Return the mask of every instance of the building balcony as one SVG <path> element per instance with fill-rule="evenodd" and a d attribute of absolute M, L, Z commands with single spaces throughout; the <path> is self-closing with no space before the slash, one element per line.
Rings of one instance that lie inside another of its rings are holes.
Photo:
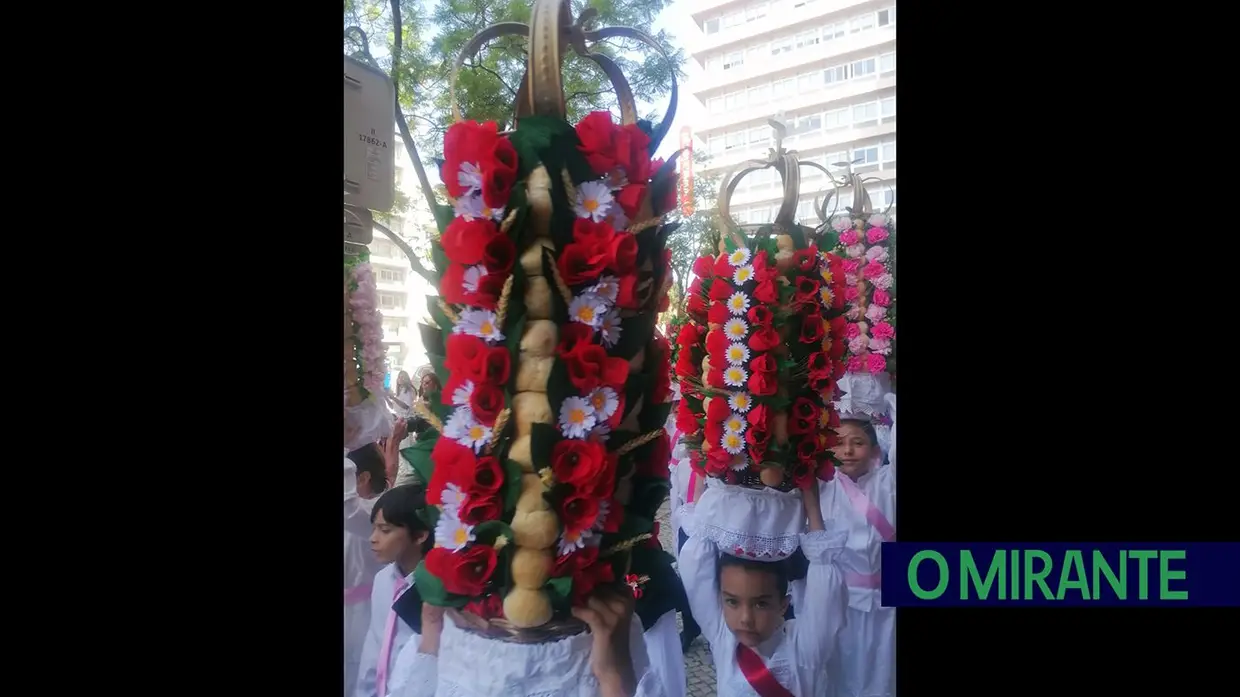
<path fill-rule="evenodd" d="M 846 150 L 856 143 L 894 135 L 896 131 L 895 117 L 887 117 L 879 121 L 800 134 L 786 138 L 783 145 L 787 150 L 795 150 L 803 161 L 826 152 Z M 765 160 L 772 142 L 763 145 L 732 149 L 711 157 L 710 161 L 699 169 L 701 176 L 722 175 L 729 169 L 751 159 Z M 803 175 L 808 176 L 807 169 Z"/>
<path fill-rule="evenodd" d="M 832 86 L 811 90 L 758 105 L 737 107 L 720 114 L 707 115 L 703 120 L 704 124 L 696 130 L 695 135 L 700 138 L 707 139 L 721 131 L 740 126 L 749 127 L 764 125 L 779 112 L 796 114 L 817 108 L 823 111 L 839 108 L 860 100 L 862 96 L 894 89 L 897 82 L 893 71 L 889 76 L 855 78 Z"/>
<path fill-rule="evenodd" d="M 770 183 L 752 186 L 735 191 L 730 202 L 730 210 L 735 211 L 758 204 L 778 204 L 782 199 L 781 183 L 777 179 Z M 853 169 L 865 178 L 873 178 L 878 181 L 866 182 L 866 187 L 875 203 L 875 208 L 882 208 L 880 194 L 885 191 L 888 185 L 894 185 L 897 178 L 896 162 L 891 162 L 857 167 Z M 803 168 L 800 192 L 800 199 L 821 199 L 835 188 L 824 175 L 814 170 L 817 176 L 809 176 L 811 170 Z M 851 188 L 846 188 L 837 194 L 846 205 L 851 201 L 852 192 Z M 838 177 L 843 172 L 835 172 Z M 748 182 L 749 176 L 742 183 Z"/>
<path fill-rule="evenodd" d="M 717 51 L 722 48 L 744 43 L 764 36 L 781 34 L 807 24 L 814 24 L 816 20 L 834 15 L 844 18 L 869 6 L 879 7 L 890 0 L 814 0 L 802 4 L 801 0 L 776 0 L 769 5 L 766 16 L 734 26 L 723 28 L 714 34 L 705 34 L 702 30 L 701 23 L 705 17 L 722 13 L 713 10 L 726 10 L 733 6 L 741 11 L 747 3 L 724 0 L 703 0 L 704 9 L 696 1 L 690 15 L 695 19 L 695 30 L 685 32 L 686 51 L 692 56 L 697 57 Z"/>
<path fill-rule="evenodd" d="M 739 66 L 725 70 L 704 71 L 701 77 L 694 80 L 690 90 L 704 104 L 709 97 L 768 79 L 773 79 L 777 74 L 783 76 L 816 67 L 824 68 L 890 50 L 895 45 L 896 31 L 893 25 L 874 29 L 790 52 L 771 57 L 768 51 L 763 58 L 750 62 L 749 58 Z"/>

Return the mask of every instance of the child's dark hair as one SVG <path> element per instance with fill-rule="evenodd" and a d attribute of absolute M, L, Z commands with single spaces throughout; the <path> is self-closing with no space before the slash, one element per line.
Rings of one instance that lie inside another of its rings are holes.
<path fill-rule="evenodd" d="M 422 545 L 422 555 L 427 554 L 434 546 L 434 534 L 423 519 L 427 505 L 424 488 L 421 484 L 411 483 L 393 487 L 377 499 L 371 514 L 372 524 L 380 510 L 386 523 L 407 529 L 412 537 L 421 532 L 426 532 L 427 536 Z"/>
<path fill-rule="evenodd" d="M 808 560 L 798 547 L 794 554 L 787 558 L 777 561 L 757 561 L 722 553 L 716 566 L 716 587 L 720 588 L 722 572 L 725 567 L 732 566 L 757 571 L 774 574 L 776 579 L 777 591 L 780 598 L 787 596 L 790 582 L 799 580 L 805 577 L 808 567 Z"/>
<path fill-rule="evenodd" d="M 865 434 L 871 446 L 877 446 L 878 442 L 875 428 L 872 422 L 867 420 L 851 419 L 841 419 L 840 423 L 853 425 L 861 429 Z"/>
<path fill-rule="evenodd" d="M 383 493 L 387 488 L 385 460 L 384 455 L 377 443 L 372 443 L 352 451 L 347 456 L 356 466 L 358 475 L 367 471 L 370 475 L 370 486 L 372 492 Z"/>

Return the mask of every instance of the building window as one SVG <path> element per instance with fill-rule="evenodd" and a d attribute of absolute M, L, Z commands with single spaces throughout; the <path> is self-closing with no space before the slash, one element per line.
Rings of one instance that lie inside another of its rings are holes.
<path fill-rule="evenodd" d="M 762 147 L 767 145 L 770 141 L 771 137 L 770 129 L 767 127 L 759 127 L 750 130 L 748 138 L 749 145 Z M 755 174 L 760 174 L 760 172 Z"/>
<path fill-rule="evenodd" d="M 726 95 L 725 96 L 725 110 L 731 110 L 736 109 L 742 106 L 744 94 L 743 92 L 738 92 Z"/>
<path fill-rule="evenodd" d="M 879 160 L 877 145 L 863 148 L 857 148 L 853 150 L 853 156 L 852 160 L 854 165 L 862 165 L 877 164 Z"/>
<path fill-rule="evenodd" d="M 742 52 L 736 51 L 728 54 L 723 63 L 723 69 L 726 70 L 733 69 L 742 66 L 744 63 L 744 58 Z"/>
<path fill-rule="evenodd" d="M 824 43 L 842 38 L 847 34 L 847 24 L 843 22 L 825 24 L 822 29 L 822 40 Z"/>
<path fill-rule="evenodd" d="M 765 60 L 768 48 L 767 44 L 764 43 L 757 46 L 751 47 L 745 51 L 745 61 L 750 64 L 753 65 L 760 63 Z"/>
<path fill-rule="evenodd" d="M 815 73 L 807 73 L 798 76 L 797 88 L 800 93 L 807 93 L 819 89 L 821 85 Z"/>
<path fill-rule="evenodd" d="M 857 33 L 875 28 L 875 13 L 866 13 L 866 14 L 853 18 L 850 23 L 850 33 Z"/>
<path fill-rule="evenodd" d="M 748 90 L 747 97 L 747 103 L 752 106 L 761 105 L 769 101 L 770 85 L 762 85 Z"/>
<path fill-rule="evenodd" d="M 822 114 L 815 114 L 797 117 L 794 125 L 789 130 L 789 135 L 796 135 L 820 130 L 822 126 Z"/>
<path fill-rule="evenodd" d="M 889 53 L 880 56 L 879 63 L 879 69 L 884 75 L 895 71 L 896 67 L 895 53 Z"/>
<path fill-rule="evenodd" d="M 795 94 L 795 81 L 790 78 L 788 79 L 780 80 L 773 83 L 772 88 L 772 100 L 778 100 Z"/>
<path fill-rule="evenodd" d="M 852 77 L 857 78 L 867 76 L 873 74 L 876 68 L 876 60 L 873 58 L 852 62 Z"/>
<path fill-rule="evenodd" d="M 847 66 L 837 66 L 823 70 L 823 85 L 830 86 L 843 82 L 847 79 Z"/>
<path fill-rule="evenodd" d="M 745 10 L 745 18 L 746 22 L 751 22 L 756 21 L 766 16 L 768 12 L 768 4 L 764 2 L 765 3 L 758 3 L 750 7 Z"/>
<path fill-rule="evenodd" d="M 802 221 L 807 219 L 813 217 L 814 213 L 812 200 L 801 200 L 798 204 L 796 214 L 797 219 Z"/>
<path fill-rule="evenodd" d="M 878 118 L 879 106 L 877 102 L 867 102 L 869 103 L 854 105 L 852 113 L 852 119 L 853 123 L 857 123 L 867 121 L 872 121 Z"/>
<path fill-rule="evenodd" d="M 791 36 L 787 38 L 781 39 L 772 42 L 770 53 L 773 57 L 784 53 L 788 53 L 792 51 L 794 46 L 794 40 Z"/>
<path fill-rule="evenodd" d="M 703 30 L 705 34 L 709 35 L 720 32 L 720 18 L 712 18 L 705 21 L 703 25 Z"/>
<path fill-rule="evenodd" d="M 820 38 L 818 32 L 812 31 L 808 32 L 803 32 L 797 35 L 795 39 L 795 47 L 798 49 L 808 48 L 819 44 Z"/>
<path fill-rule="evenodd" d="M 896 113 L 896 97 L 891 97 L 881 100 L 880 105 L 880 113 L 883 118 L 894 116 Z"/>
<path fill-rule="evenodd" d="M 828 111 L 824 116 L 824 127 L 828 130 L 846 127 L 849 123 L 849 110 L 845 108 Z"/>
<path fill-rule="evenodd" d="M 710 114 L 719 114 L 724 112 L 724 97 L 712 97 L 707 100 L 708 107 Z"/>
<path fill-rule="evenodd" d="M 891 162 L 896 160 L 896 143 L 894 142 L 886 142 L 882 144 L 882 162 Z"/>
<path fill-rule="evenodd" d="M 744 131 L 725 133 L 725 149 L 730 150 L 741 147 L 744 147 L 746 144 Z"/>
<path fill-rule="evenodd" d="M 891 22 L 891 10 L 884 9 L 877 12 L 877 22 L 878 26 L 888 26 Z"/>
<path fill-rule="evenodd" d="M 824 157 L 824 163 L 829 169 L 832 168 L 845 167 L 850 160 L 846 151 L 838 151 L 836 152 L 829 152 Z"/>
<path fill-rule="evenodd" d="M 708 150 L 710 154 L 715 155 L 721 154 L 725 149 L 725 142 L 723 136 L 711 136 L 708 142 Z"/>
<path fill-rule="evenodd" d="M 391 283 L 403 283 L 405 279 L 402 270 L 382 268 L 384 269 L 379 269 L 379 281 Z"/>
<path fill-rule="evenodd" d="M 724 17 L 722 25 L 724 29 L 732 28 L 740 25 L 744 23 L 744 14 L 741 12 L 737 12 Z"/>
<path fill-rule="evenodd" d="M 387 293 L 378 293 L 379 305 L 381 309 L 394 310 L 403 309 L 404 303 L 403 297 Z"/>

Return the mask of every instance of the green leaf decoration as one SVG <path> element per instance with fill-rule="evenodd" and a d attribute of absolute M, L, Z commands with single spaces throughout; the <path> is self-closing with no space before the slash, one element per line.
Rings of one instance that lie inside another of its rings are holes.
<path fill-rule="evenodd" d="M 443 358 L 446 354 L 444 347 L 444 340 L 443 333 L 440 329 L 418 322 L 417 327 L 425 350 L 429 356 L 436 356 Z"/>
<path fill-rule="evenodd" d="M 670 480 L 650 477 L 635 476 L 632 480 L 633 491 L 631 507 L 629 513 L 652 519 L 656 518 L 658 510 L 663 503 L 668 498 L 670 490 Z"/>
<path fill-rule="evenodd" d="M 437 281 L 442 279 L 450 265 L 450 262 L 446 255 L 441 244 L 436 240 L 431 246 L 432 262 L 434 266 L 433 270 Z"/>
<path fill-rule="evenodd" d="M 567 397 L 576 396 L 578 392 L 570 380 L 566 363 L 556 358 L 553 363 L 547 382 L 547 396 L 553 416 L 558 417 L 562 403 Z"/>
<path fill-rule="evenodd" d="M 551 462 L 551 454 L 555 444 L 561 440 L 561 436 L 555 427 L 548 424 L 542 424 L 536 423 L 531 426 L 531 457 L 536 466 L 549 466 Z"/>
<path fill-rule="evenodd" d="M 400 454 L 406 459 L 425 483 L 430 483 L 433 470 L 433 463 L 431 459 L 431 453 L 439 438 L 439 434 L 433 428 L 419 436 L 414 445 L 400 450 Z"/>
<path fill-rule="evenodd" d="M 419 563 L 414 575 L 418 592 L 424 602 L 437 607 L 458 608 L 464 607 L 468 602 L 468 598 L 448 593 L 440 580 L 427 570 L 424 561 Z"/>
<path fill-rule="evenodd" d="M 432 207 L 435 220 L 441 235 L 456 217 L 455 209 L 451 206 L 440 204 L 435 204 Z M 441 276 L 442 270 L 447 267 L 438 267 L 438 262 L 436 262 Z"/>
<path fill-rule="evenodd" d="M 522 485 L 521 481 L 523 472 L 520 464 L 510 459 L 505 459 L 503 464 L 505 480 L 503 495 L 504 499 L 504 509 L 506 515 L 511 515 L 514 510 L 521 491 Z"/>
<path fill-rule="evenodd" d="M 441 330 L 445 343 L 447 334 L 451 331 L 453 324 L 447 317 L 440 304 L 442 299 L 438 296 L 427 296 L 426 300 L 429 315 L 437 327 Z"/>
<path fill-rule="evenodd" d="M 626 360 L 630 360 L 643 350 L 653 334 L 654 327 L 657 320 L 657 313 L 649 312 L 622 319 L 620 323 L 621 327 L 620 339 L 609 354 Z"/>
<path fill-rule="evenodd" d="M 551 591 L 552 595 L 566 601 L 570 600 L 572 589 L 572 576 L 565 576 L 563 577 L 553 578 L 548 581 L 546 585 L 548 590 Z"/>

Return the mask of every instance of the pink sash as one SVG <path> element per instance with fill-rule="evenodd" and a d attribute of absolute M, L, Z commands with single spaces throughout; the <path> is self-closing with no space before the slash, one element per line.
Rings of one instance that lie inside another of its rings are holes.
<path fill-rule="evenodd" d="M 885 517 L 879 508 L 872 503 L 861 489 L 848 477 L 840 473 L 837 477 L 855 511 L 863 515 L 879 534 L 883 541 L 888 542 L 895 541 L 895 529 Z"/>
<path fill-rule="evenodd" d="M 881 589 L 881 574 L 876 573 L 872 574 L 861 574 L 853 572 L 845 572 L 844 577 L 846 586 L 852 588 L 877 589 Z"/>
<path fill-rule="evenodd" d="M 344 605 L 354 605 L 369 600 L 372 588 L 372 584 L 369 583 L 349 588 L 344 589 Z"/>

